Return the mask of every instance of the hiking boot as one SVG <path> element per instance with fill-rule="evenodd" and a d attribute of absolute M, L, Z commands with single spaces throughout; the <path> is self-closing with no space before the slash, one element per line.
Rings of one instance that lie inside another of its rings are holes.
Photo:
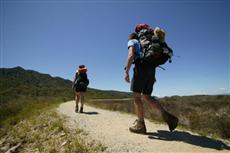
<path fill-rule="evenodd" d="M 76 114 L 78 111 L 78 105 L 76 105 L 75 110 Z"/>
<path fill-rule="evenodd" d="M 83 113 L 83 107 L 80 107 L 80 111 L 78 112 Z"/>
<path fill-rule="evenodd" d="M 144 120 L 142 120 L 136 119 L 134 123 L 135 125 L 129 128 L 130 132 L 144 134 L 146 133 L 146 128 Z"/>
<path fill-rule="evenodd" d="M 172 132 L 177 126 L 178 122 L 178 118 L 171 114 L 167 112 L 164 112 L 162 115 L 162 116 L 164 120 L 168 125 L 170 131 Z"/>

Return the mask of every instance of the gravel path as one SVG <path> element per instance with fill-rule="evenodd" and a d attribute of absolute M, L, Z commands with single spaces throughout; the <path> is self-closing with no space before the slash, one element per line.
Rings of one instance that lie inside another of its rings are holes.
<path fill-rule="evenodd" d="M 75 122 L 75 126 L 81 128 L 85 131 L 89 133 L 87 137 L 90 139 L 101 142 L 103 144 L 108 147 L 105 152 L 131 152 L 129 153 L 139 152 L 148 153 L 146 152 L 157 153 L 166 153 L 168 152 L 173 153 L 177 152 L 184 153 L 192 153 L 197 152 L 201 153 L 222 152 L 226 152 L 230 153 L 230 148 L 220 141 L 215 141 L 211 139 L 197 135 L 193 133 L 187 131 L 177 130 L 174 132 L 168 132 L 168 128 L 167 125 L 150 122 L 146 119 L 146 125 L 148 132 L 146 135 L 136 134 L 130 133 L 128 129 L 132 124 L 136 118 L 134 115 L 127 114 L 118 112 L 109 111 L 87 106 L 86 105 L 84 109 L 85 113 L 82 114 L 74 112 L 75 105 L 74 101 L 72 101 L 61 104 L 58 109 L 58 112 L 67 116 L 69 116 L 69 119 Z"/>

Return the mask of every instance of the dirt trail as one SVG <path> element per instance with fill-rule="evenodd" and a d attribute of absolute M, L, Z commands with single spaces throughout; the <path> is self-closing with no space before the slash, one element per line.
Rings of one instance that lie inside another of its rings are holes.
<path fill-rule="evenodd" d="M 57 111 L 67 116 L 68 116 L 70 120 L 74 121 L 74 125 L 71 126 L 76 126 L 83 129 L 89 133 L 87 137 L 90 139 L 101 142 L 103 144 L 108 147 L 105 152 L 141 152 L 145 153 L 149 152 L 154 153 L 166 153 L 168 152 L 173 153 L 177 152 L 184 153 L 192 153 L 197 152 L 201 153 L 222 152 L 226 152 L 230 153 L 230 147 L 225 145 L 223 142 L 203 137 L 188 131 L 177 130 L 173 132 L 169 132 L 167 125 L 154 123 L 146 120 L 147 134 L 143 135 L 130 133 L 128 129 L 131 124 L 137 118 L 133 115 L 117 112 L 109 111 L 87 106 L 85 106 L 83 114 L 75 113 L 74 110 L 75 105 L 74 101 L 72 101 L 61 104 Z"/>

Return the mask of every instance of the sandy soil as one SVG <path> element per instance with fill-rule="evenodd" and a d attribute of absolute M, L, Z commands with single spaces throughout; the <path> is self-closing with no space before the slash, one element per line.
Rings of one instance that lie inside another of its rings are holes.
<path fill-rule="evenodd" d="M 132 152 L 130 153 L 138 152 L 149 153 L 147 152 L 156 153 L 192 153 L 197 152 L 201 153 L 222 152 L 226 152 L 230 153 L 230 147 L 221 141 L 217 141 L 209 138 L 200 136 L 191 132 L 178 129 L 173 132 L 169 132 L 167 125 L 155 123 L 146 120 L 147 134 L 145 135 L 130 133 L 128 129 L 132 124 L 135 120 L 137 118 L 133 115 L 117 112 L 109 111 L 87 106 L 84 107 L 84 113 L 80 114 L 74 112 L 75 105 L 74 101 L 72 101 L 61 104 L 58 109 L 58 112 L 65 115 L 69 117 L 69 120 L 73 121 L 72 128 L 78 127 L 81 128 L 88 133 L 88 140 L 98 141 L 108 147 L 104 152 Z"/>

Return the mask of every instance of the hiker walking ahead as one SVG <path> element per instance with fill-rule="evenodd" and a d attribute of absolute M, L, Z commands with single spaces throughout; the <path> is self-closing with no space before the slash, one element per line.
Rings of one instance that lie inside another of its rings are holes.
<path fill-rule="evenodd" d="M 143 101 L 148 103 L 151 107 L 160 111 L 163 118 L 166 123 L 168 124 L 170 131 L 173 131 L 176 127 L 178 122 L 177 118 L 170 114 L 160 105 L 159 101 L 156 100 L 151 98 L 151 94 L 153 89 L 153 87 L 155 80 L 155 71 L 156 67 L 142 60 L 143 56 L 143 53 L 141 45 L 137 33 L 133 33 L 129 35 L 128 48 L 128 57 L 127 64 L 125 68 L 125 79 L 129 84 L 130 80 L 129 73 L 131 66 L 134 61 L 134 65 L 135 64 L 133 77 L 131 83 L 131 91 L 133 92 L 134 104 L 135 111 L 137 115 L 138 119 L 135 121 L 135 125 L 129 128 L 130 131 L 136 133 L 146 133 L 146 128 L 144 120 L 144 116 Z"/>
<path fill-rule="evenodd" d="M 76 96 L 75 99 L 76 103 L 75 112 L 77 113 L 79 108 L 78 107 L 79 100 L 81 102 L 80 113 L 83 113 L 84 99 L 84 93 L 86 92 L 88 84 L 89 84 L 89 81 L 87 77 L 87 67 L 86 69 L 85 65 L 80 65 L 78 69 L 75 74 L 75 77 L 73 83 L 73 88 L 74 88 L 76 92 Z"/>

